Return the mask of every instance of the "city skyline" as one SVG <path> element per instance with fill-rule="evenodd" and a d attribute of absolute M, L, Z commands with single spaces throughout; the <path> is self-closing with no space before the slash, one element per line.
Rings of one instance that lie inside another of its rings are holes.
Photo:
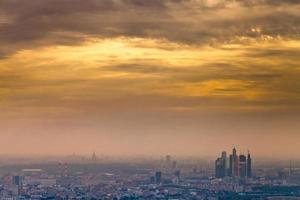
<path fill-rule="evenodd" d="M 73 153 L 90 155 L 92 153 L 114 155 L 150 155 L 209 156 L 215 158 L 221 149 L 230 149 L 235 145 L 246 154 L 249 148 L 256 158 L 261 157 L 296 159 L 300 157 L 300 78 L 300 1 L 294 0 L 111 0 L 0 0 L 0 154 L 11 156 L 69 155 Z"/>
<path fill-rule="evenodd" d="M 252 164 L 253 164 L 252 160 L 249 149 L 246 155 L 242 153 L 238 154 L 238 153 L 235 147 L 233 147 L 232 152 L 233 153 L 228 156 L 230 157 L 227 157 L 227 152 L 222 150 L 221 157 L 218 157 L 215 161 L 215 177 L 218 178 L 225 178 L 230 177 L 240 179 L 252 178 Z"/>

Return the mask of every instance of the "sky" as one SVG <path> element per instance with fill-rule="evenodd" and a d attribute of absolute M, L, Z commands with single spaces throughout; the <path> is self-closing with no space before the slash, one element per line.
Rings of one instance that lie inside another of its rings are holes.
<path fill-rule="evenodd" d="M 42 0 L 0 0 L 0 154 L 11 155 L 66 155 L 74 152 L 78 154 L 90 154 L 94 151 L 98 154 L 123 155 L 179 155 L 214 156 L 235 146 L 242 152 L 249 150 L 256 156 L 295 158 L 300 156 L 300 0 Z"/>

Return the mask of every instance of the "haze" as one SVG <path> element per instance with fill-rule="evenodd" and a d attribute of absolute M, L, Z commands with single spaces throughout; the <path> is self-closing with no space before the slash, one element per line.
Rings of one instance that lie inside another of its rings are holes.
<path fill-rule="evenodd" d="M 94 151 L 98 154 L 127 155 L 152 154 L 193 155 L 201 156 L 218 154 L 224 149 L 229 149 L 234 145 L 245 152 L 250 149 L 253 155 L 274 157 L 283 156 L 292 158 L 300 156 L 300 55 L 300 1 L 294 0 L 93 0 L 0 0 L 0 153 L 10 155 L 64 155 L 73 153 L 88 154 Z"/>

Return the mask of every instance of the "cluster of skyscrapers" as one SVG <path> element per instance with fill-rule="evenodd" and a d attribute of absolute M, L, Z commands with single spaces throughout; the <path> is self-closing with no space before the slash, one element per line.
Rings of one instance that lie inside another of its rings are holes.
<path fill-rule="evenodd" d="M 224 151 L 222 152 L 221 157 L 217 158 L 215 162 L 215 172 L 216 178 L 232 177 L 235 178 L 251 178 L 252 176 L 252 163 L 251 157 L 249 151 L 247 156 L 243 155 L 244 154 L 238 155 L 236 150 L 237 149 L 233 148 L 232 153 L 227 158 L 227 153 Z M 229 160 L 229 164 L 227 164 L 228 162 Z"/>

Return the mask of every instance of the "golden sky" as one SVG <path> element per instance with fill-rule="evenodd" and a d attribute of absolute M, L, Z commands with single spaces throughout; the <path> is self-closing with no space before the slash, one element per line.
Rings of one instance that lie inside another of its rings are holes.
<path fill-rule="evenodd" d="M 300 1 L 296 0 L 42 0 L 0 0 L 0 145 L 2 154 L 50 154 L 89 153 L 93 151 L 105 154 L 153 154 L 212 155 L 224 149 L 228 149 L 235 145 L 243 150 L 252 149 L 257 155 L 266 156 L 286 156 L 295 157 L 300 155 L 300 36 Z M 13 149 L 10 144 L 17 144 Z"/>

